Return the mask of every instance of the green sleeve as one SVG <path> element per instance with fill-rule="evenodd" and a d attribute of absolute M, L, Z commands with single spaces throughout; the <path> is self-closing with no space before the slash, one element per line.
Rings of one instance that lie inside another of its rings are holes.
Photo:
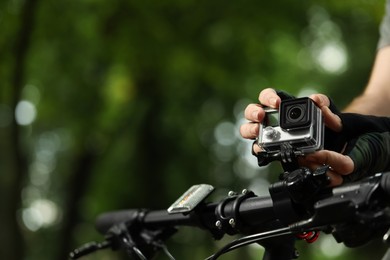
<path fill-rule="evenodd" d="M 390 170 L 390 132 L 384 132 L 380 133 L 370 133 L 360 136 L 353 147 L 347 155 L 350 156 L 354 163 L 354 172 L 344 177 L 344 181 L 352 181 L 357 180 L 362 178 L 376 173 Z"/>

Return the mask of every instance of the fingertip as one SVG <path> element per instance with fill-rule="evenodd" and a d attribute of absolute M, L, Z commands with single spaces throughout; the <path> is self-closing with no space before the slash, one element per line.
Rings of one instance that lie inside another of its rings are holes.
<path fill-rule="evenodd" d="M 259 108 L 259 110 L 257 112 L 257 122 L 262 122 L 265 116 L 265 112 L 263 108 Z"/>
<path fill-rule="evenodd" d="M 256 144 L 253 144 L 252 150 L 254 155 L 258 155 L 262 150 L 259 145 L 255 143 Z"/>
<path fill-rule="evenodd" d="M 309 96 L 311 97 L 310 98 L 320 107 L 326 106 L 327 108 L 330 104 L 329 98 L 326 95 L 322 94 L 313 94 Z"/>
<path fill-rule="evenodd" d="M 259 99 L 259 100 L 262 105 L 274 108 L 277 108 L 279 105 L 281 101 L 280 97 L 279 97 L 274 89 L 270 88 L 266 88 L 260 92 Z"/>
<path fill-rule="evenodd" d="M 343 155 L 344 161 L 343 159 L 343 163 L 340 166 L 340 171 L 342 175 L 347 175 L 351 174 L 354 170 L 355 166 L 353 161 L 349 156 L 345 155 Z"/>
<path fill-rule="evenodd" d="M 263 94 L 261 93 L 266 94 L 272 93 L 276 94 L 276 90 L 272 88 L 268 87 L 268 88 L 263 89 L 260 94 Z"/>
<path fill-rule="evenodd" d="M 330 181 L 329 186 L 332 187 L 340 186 L 343 182 L 343 178 L 341 176 L 336 173 L 334 173 L 330 171 L 327 172 L 327 173 L 329 180 Z"/>
<path fill-rule="evenodd" d="M 269 100 L 269 102 L 271 107 L 275 108 L 279 107 L 279 106 L 281 102 L 281 100 L 279 96 L 275 96 L 277 97 L 271 97 Z"/>
<path fill-rule="evenodd" d="M 247 120 L 254 122 L 261 122 L 264 116 L 264 111 L 260 105 L 258 104 L 249 104 L 246 108 L 244 112 L 244 115 Z"/>
<path fill-rule="evenodd" d="M 257 137 L 259 133 L 259 128 L 258 124 L 254 123 L 246 123 L 242 125 L 241 125 L 239 130 L 242 137 L 246 139 L 253 139 Z"/>

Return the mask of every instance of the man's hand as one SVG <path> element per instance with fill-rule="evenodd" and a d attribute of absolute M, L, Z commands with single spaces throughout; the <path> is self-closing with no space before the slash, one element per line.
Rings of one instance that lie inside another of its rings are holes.
<path fill-rule="evenodd" d="M 308 167 L 309 169 L 314 170 L 324 165 L 328 165 L 330 167 L 327 174 L 330 179 L 330 186 L 337 186 L 343 183 L 343 178 L 342 176 L 351 174 L 354 170 L 355 166 L 354 167 L 354 162 L 349 156 L 339 153 L 332 151 L 326 150 L 322 150 L 311 154 L 309 154 L 303 157 L 299 158 L 299 164 L 302 166 Z"/>
<path fill-rule="evenodd" d="M 332 187 L 341 184 L 343 181 L 352 182 L 377 173 L 390 170 L 390 160 L 387 158 L 390 153 L 390 132 L 371 132 L 359 136 L 356 140 L 351 140 L 346 149 L 345 154 L 335 152 L 326 150 L 322 150 L 299 158 L 299 164 L 313 170 L 323 165 L 329 165 L 330 169 L 327 174 L 330 178 Z"/>

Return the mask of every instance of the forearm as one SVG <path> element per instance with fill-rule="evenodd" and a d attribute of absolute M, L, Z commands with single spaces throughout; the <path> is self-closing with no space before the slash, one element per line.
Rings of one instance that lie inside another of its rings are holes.
<path fill-rule="evenodd" d="M 375 95 L 364 93 L 353 100 L 343 111 L 343 112 L 363 114 L 367 115 L 386 116 L 390 116 L 390 98 L 387 97 L 385 92 L 383 95 Z M 390 92 L 390 85 L 389 90 Z"/>
<path fill-rule="evenodd" d="M 369 82 L 365 90 L 362 95 L 354 99 L 351 103 L 345 110 L 345 112 L 351 112 L 355 113 L 376 115 L 383 116 L 390 116 L 390 45 L 379 50 L 376 57 L 374 65 Z"/>

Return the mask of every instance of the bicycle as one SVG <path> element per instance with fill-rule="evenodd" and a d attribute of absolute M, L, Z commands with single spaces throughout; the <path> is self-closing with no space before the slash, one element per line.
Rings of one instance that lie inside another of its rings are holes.
<path fill-rule="evenodd" d="M 135 209 L 104 213 L 97 218 L 96 225 L 98 231 L 105 236 L 105 241 L 89 243 L 70 253 L 72 260 L 102 249 L 125 250 L 128 256 L 138 259 L 150 259 L 157 251 L 162 250 L 170 259 L 174 258 L 163 243 L 182 226 L 191 226 L 208 230 L 215 239 L 220 239 L 225 235 L 240 234 L 244 236 L 229 243 L 206 259 L 213 260 L 230 251 L 257 242 L 265 249 L 263 260 L 287 260 L 297 258 L 299 254 L 295 247 L 295 242 L 300 239 L 311 243 L 317 239 L 319 232 L 333 235 L 337 242 L 342 242 L 348 247 L 357 247 L 382 234 L 383 240 L 390 243 L 390 173 L 379 173 L 360 181 L 333 188 L 327 187 L 328 180 L 326 174 L 328 167 L 324 166 L 312 171 L 306 168 L 300 168 L 283 174 L 279 181 L 269 186 L 270 196 L 258 197 L 251 191 L 245 189 L 240 193 L 230 192 L 227 197 L 219 202 L 207 202 L 207 198 L 214 190 L 214 186 L 203 184 L 195 185 L 186 192 L 167 210 L 157 210 Z"/>

